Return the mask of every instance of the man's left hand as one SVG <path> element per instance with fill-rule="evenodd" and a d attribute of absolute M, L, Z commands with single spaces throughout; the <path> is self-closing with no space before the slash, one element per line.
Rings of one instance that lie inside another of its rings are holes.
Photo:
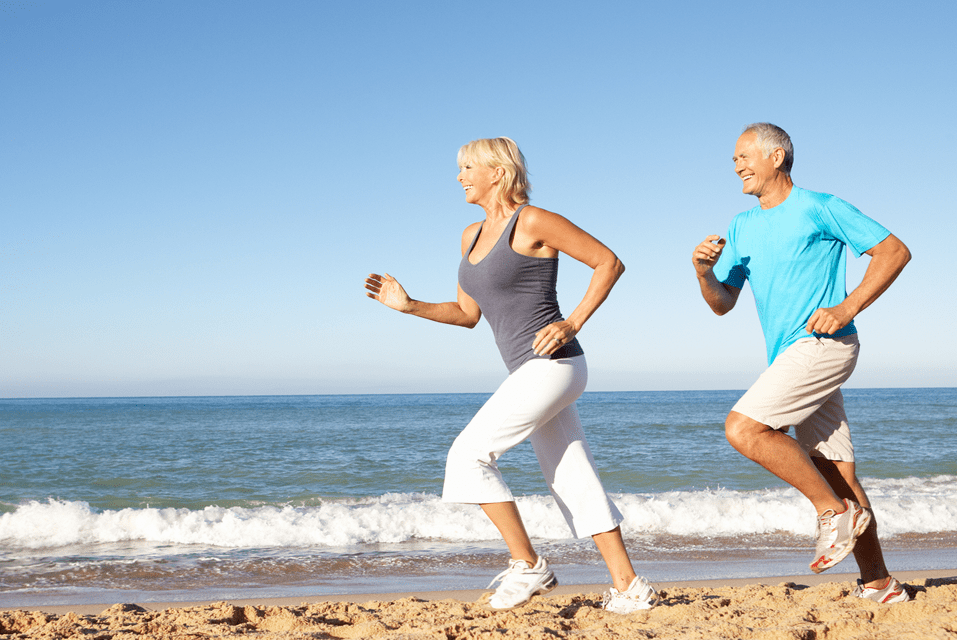
<path fill-rule="evenodd" d="M 828 308 L 820 308 L 814 312 L 808 322 L 806 331 L 809 333 L 828 334 L 832 334 L 838 331 L 850 323 L 854 316 L 841 305 Z"/>

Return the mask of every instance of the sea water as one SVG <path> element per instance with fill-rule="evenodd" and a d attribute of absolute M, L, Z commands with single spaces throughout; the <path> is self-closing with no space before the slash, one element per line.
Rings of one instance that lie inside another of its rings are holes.
<path fill-rule="evenodd" d="M 0 607 L 99 602 L 196 600 L 468 588 L 482 588 L 504 565 L 508 554 L 495 529 L 476 506 L 443 503 L 440 499 L 446 451 L 489 394 L 427 394 L 423 395 L 368 395 L 0 400 L 0 438 L 5 456 L 0 472 Z M 637 571 L 655 580 L 807 574 L 814 530 L 813 509 L 800 494 L 736 452 L 724 440 L 723 421 L 741 391 L 586 392 L 579 401 L 580 414 L 605 486 L 625 516 L 622 529 Z M 891 570 L 957 568 L 957 388 L 923 389 L 845 389 L 858 460 L 858 472 L 874 506 Z M 566 584 L 608 582 L 601 560 L 590 540 L 574 540 L 547 489 L 528 443 L 507 453 L 499 462 L 534 542 Z M 852 558 L 839 571 L 855 571 Z"/>

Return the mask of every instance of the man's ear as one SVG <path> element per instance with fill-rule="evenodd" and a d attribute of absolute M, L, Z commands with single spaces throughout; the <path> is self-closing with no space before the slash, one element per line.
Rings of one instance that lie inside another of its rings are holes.
<path fill-rule="evenodd" d="M 776 147 L 772 152 L 771 157 L 773 158 L 774 164 L 775 169 L 780 169 L 783 165 L 786 156 L 785 151 L 780 147 Z"/>

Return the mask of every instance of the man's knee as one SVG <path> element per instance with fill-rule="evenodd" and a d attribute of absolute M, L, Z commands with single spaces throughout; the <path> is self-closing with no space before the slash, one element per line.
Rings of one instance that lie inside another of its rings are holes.
<path fill-rule="evenodd" d="M 725 428 L 725 434 L 728 441 L 736 450 L 743 452 L 748 449 L 755 436 L 760 432 L 770 428 L 738 412 L 733 411 L 726 417 Z"/>

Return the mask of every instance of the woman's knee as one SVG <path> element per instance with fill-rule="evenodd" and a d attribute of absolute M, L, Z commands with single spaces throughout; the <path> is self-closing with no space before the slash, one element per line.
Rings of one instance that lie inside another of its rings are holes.
<path fill-rule="evenodd" d="M 465 438 L 460 435 L 453 443 L 448 451 L 446 463 L 446 469 L 471 469 L 485 467 L 495 467 L 494 457 L 487 452 L 483 455 L 481 451 L 477 449 L 469 438 Z"/>
<path fill-rule="evenodd" d="M 462 464 L 465 460 L 466 461 L 471 457 L 468 451 L 469 448 L 467 447 L 460 436 L 454 440 L 447 454 L 446 464 L 447 468 L 452 468 L 456 465 Z"/>

